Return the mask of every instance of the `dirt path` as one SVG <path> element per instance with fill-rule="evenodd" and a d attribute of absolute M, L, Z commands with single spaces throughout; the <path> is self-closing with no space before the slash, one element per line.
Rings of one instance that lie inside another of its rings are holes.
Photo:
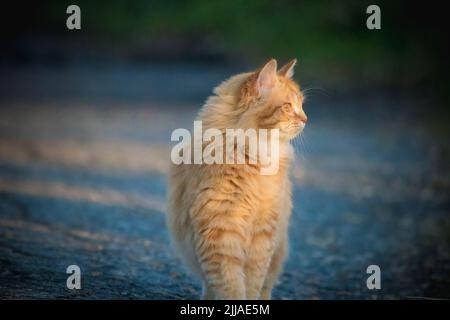
<path fill-rule="evenodd" d="M 9 79 L 8 86 L 2 86 L 2 105 L 0 123 L 0 298 L 89 298 L 178 299 L 198 298 L 200 289 L 198 282 L 186 273 L 170 250 L 164 219 L 166 182 L 171 130 L 180 127 L 190 127 L 197 108 L 210 90 L 210 83 L 217 83 L 227 73 L 212 73 L 206 69 L 185 68 L 180 71 L 174 68 L 163 74 L 160 67 L 151 71 L 120 68 L 97 70 L 3 70 L 2 74 Z M 420 119 L 404 109 L 393 109 L 400 102 L 382 98 L 347 99 L 331 95 L 313 97 L 305 108 L 311 120 L 301 141 L 296 142 L 298 157 L 294 171 L 295 191 L 295 206 L 290 232 L 291 254 L 280 283 L 273 294 L 275 298 L 288 299 L 423 298 L 450 298 L 450 241 L 448 156 L 420 124 Z M 66 290 L 66 266 L 78 264 L 82 271 L 82 291 Z M 382 290 L 366 289 L 366 267 L 372 264 L 380 265 L 382 275 Z M 172 85 L 159 87 L 161 78 Z M 176 97 L 172 93 L 177 86 L 182 88 Z M 27 96 L 22 98 L 22 90 L 29 89 Z M 182 79 L 188 79 L 190 84 L 183 86 Z"/>

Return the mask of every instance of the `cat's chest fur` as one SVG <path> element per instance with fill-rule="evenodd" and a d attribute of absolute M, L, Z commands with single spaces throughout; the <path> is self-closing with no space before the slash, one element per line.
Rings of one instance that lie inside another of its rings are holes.
<path fill-rule="evenodd" d="M 259 229 L 273 228 L 278 229 L 279 226 L 287 224 L 291 209 L 291 183 L 289 179 L 289 168 L 290 164 L 293 159 L 293 151 L 291 145 L 287 144 L 280 149 L 279 166 L 277 173 L 272 175 L 264 175 L 258 174 L 253 177 L 252 183 L 257 186 L 249 196 L 248 200 L 252 202 L 253 211 L 250 216 L 251 229 L 255 232 L 261 231 Z"/>

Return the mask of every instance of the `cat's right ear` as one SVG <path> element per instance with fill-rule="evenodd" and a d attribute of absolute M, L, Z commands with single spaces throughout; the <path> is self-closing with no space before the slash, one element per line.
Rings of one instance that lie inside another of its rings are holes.
<path fill-rule="evenodd" d="M 295 59 L 293 59 L 281 68 L 278 72 L 281 75 L 287 78 L 292 78 L 292 77 L 294 74 L 294 68 L 296 64 L 297 60 Z"/>
<path fill-rule="evenodd" d="M 277 61 L 274 59 L 272 59 L 266 63 L 259 72 L 257 77 L 256 84 L 256 89 L 259 96 L 263 96 L 268 94 L 274 87 L 277 80 Z"/>

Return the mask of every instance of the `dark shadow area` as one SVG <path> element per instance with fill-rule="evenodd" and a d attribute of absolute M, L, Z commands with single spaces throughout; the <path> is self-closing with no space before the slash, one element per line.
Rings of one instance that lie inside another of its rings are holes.
<path fill-rule="evenodd" d="M 290 230 L 290 257 L 273 297 L 279 299 L 407 299 L 450 298 L 450 151 L 449 140 L 448 51 L 443 4 L 381 1 L 382 29 L 373 31 L 366 28 L 368 2 L 288 1 L 168 1 L 76 1 L 82 10 L 82 30 L 69 31 L 66 27 L 66 1 L 46 1 L 27 4 L 26 10 L 7 3 L 1 6 L 7 17 L 0 22 L 0 298 L 161 299 L 198 299 L 201 285 L 189 275 L 172 252 L 165 224 L 166 174 L 170 163 L 171 133 L 175 128 L 191 128 L 195 114 L 217 84 L 234 74 L 255 69 L 273 56 L 282 64 L 295 56 L 299 61 L 295 77 L 306 94 L 305 109 L 309 120 L 303 135 L 293 142 L 297 155 L 293 171 L 294 209 Z M 66 268 L 73 263 L 82 268 L 82 290 L 73 293 L 66 288 Z M 366 267 L 372 264 L 381 266 L 383 290 L 368 290 Z"/>

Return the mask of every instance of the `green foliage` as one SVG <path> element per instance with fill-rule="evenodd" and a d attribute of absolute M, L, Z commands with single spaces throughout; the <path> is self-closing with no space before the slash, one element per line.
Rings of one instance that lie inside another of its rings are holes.
<path fill-rule="evenodd" d="M 77 4 L 82 8 L 83 33 L 90 37 L 135 43 L 177 42 L 181 39 L 192 39 L 191 45 L 205 41 L 216 50 L 244 60 L 255 59 L 260 62 L 271 56 L 286 60 L 297 56 L 300 66 L 307 66 L 307 73 L 317 73 L 336 81 L 348 78 L 384 84 L 392 82 L 418 84 L 437 70 L 433 63 L 437 49 L 431 49 L 427 44 L 427 35 L 410 23 L 417 17 L 408 17 L 408 3 L 385 1 L 378 2 L 382 10 L 382 30 L 371 31 L 366 28 L 366 9 L 370 1 L 286 1 L 255 0 L 215 1 L 208 0 L 178 1 L 119 0 L 99 1 L 78 0 Z M 61 14 L 69 2 L 52 0 L 49 7 L 51 14 L 50 21 L 60 24 Z"/>

